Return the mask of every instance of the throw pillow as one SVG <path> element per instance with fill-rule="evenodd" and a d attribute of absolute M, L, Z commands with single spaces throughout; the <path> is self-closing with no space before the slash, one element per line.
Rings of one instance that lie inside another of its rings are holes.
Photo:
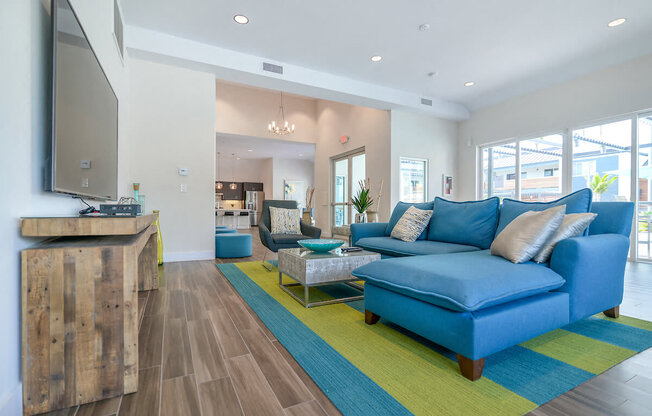
<path fill-rule="evenodd" d="M 510 222 L 523 213 L 529 211 L 541 211 L 556 206 L 566 205 L 566 213 L 586 213 L 591 211 L 592 201 L 592 190 L 585 188 L 553 201 L 547 202 L 525 202 L 507 198 L 503 200 L 498 226 L 495 234 L 498 235 Z"/>
<path fill-rule="evenodd" d="M 271 227 L 270 234 L 301 234 L 300 223 L 300 213 L 298 209 L 290 209 L 273 207 L 269 207 L 270 211 Z"/>
<path fill-rule="evenodd" d="M 575 214 L 566 214 L 560 227 L 550 240 L 546 244 L 539 253 L 534 256 L 533 261 L 539 263 L 543 263 L 548 261 L 552 253 L 554 248 L 559 241 L 569 238 L 580 236 L 593 220 L 596 218 L 597 214 L 593 213 L 579 213 Z"/>
<path fill-rule="evenodd" d="M 500 256 L 515 263 L 523 263 L 532 259 L 545 245 L 550 240 L 560 227 L 563 221 L 565 214 L 566 206 L 562 205 L 542 211 L 529 211 L 522 214 L 508 224 L 505 228 L 495 239 L 491 245 L 490 250 L 490 254 Z"/>
<path fill-rule="evenodd" d="M 414 203 L 398 202 L 393 211 L 387 224 L 385 231 L 385 236 L 391 236 L 391 232 L 399 220 L 411 205 L 422 210 L 433 210 L 434 202 L 430 201 L 431 202 L 419 203 Z M 426 238 L 426 229 L 418 238 L 418 240 L 422 240 Z"/>
<path fill-rule="evenodd" d="M 434 213 L 430 222 L 428 234 L 428 240 L 470 245 L 485 249 L 489 248 L 495 236 L 498 219 L 500 201 L 498 197 L 494 197 L 479 201 L 455 202 L 436 197 L 434 203 Z"/>
<path fill-rule="evenodd" d="M 407 242 L 414 242 L 422 234 L 429 222 L 433 211 L 431 210 L 422 210 L 412 206 L 410 206 L 401 217 L 391 231 L 391 237 Z"/>

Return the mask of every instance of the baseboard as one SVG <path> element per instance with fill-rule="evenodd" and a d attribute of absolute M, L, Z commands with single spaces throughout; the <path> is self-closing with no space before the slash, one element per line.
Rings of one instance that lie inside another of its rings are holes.
<path fill-rule="evenodd" d="M 0 416 L 17 416 L 22 415 L 23 411 L 22 406 L 22 383 L 18 383 L 15 388 L 4 397 L 0 401 Z"/>
<path fill-rule="evenodd" d="M 178 252 L 164 253 L 164 262 L 181 262 L 186 261 L 207 260 L 211 260 L 215 259 L 215 255 L 214 251 L 198 251 L 196 252 Z"/>

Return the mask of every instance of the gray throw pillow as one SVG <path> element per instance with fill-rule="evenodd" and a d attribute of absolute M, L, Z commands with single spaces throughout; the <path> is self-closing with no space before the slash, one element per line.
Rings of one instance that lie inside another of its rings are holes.
<path fill-rule="evenodd" d="M 429 222 L 433 212 L 432 210 L 423 210 L 410 206 L 401 217 L 392 230 L 390 236 L 393 238 L 399 239 L 406 242 L 414 242 L 426 228 Z"/>
<path fill-rule="evenodd" d="M 566 206 L 562 205 L 542 211 L 528 211 L 520 215 L 506 226 L 494 240 L 490 248 L 491 254 L 503 257 L 515 263 L 522 263 L 531 260 L 546 244 L 554 235 L 560 227 L 564 219 Z"/>
<path fill-rule="evenodd" d="M 598 215 L 594 213 L 577 213 L 573 214 L 566 214 L 560 228 L 546 244 L 539 253 L 534 256 L 533 261 L 539 263 L 543 263 L 548 261 L 552 253 L 554 248 L 559 241 L 569 238 L 580 236 L 595 218 Z"/>

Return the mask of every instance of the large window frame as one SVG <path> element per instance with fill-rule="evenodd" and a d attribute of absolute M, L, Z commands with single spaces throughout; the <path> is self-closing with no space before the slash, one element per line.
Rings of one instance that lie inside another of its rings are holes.
<path fill-rule="evenodd" d="M 476 146 L 476 199 L 483 199 L 483 151 L 493 147 L 512 143 L 516 143 L 515 199 L 521 200 L 521 175 L 520 146 L 523 141 L 555 134 L 562 134 L 561 184 L 561 192 L 563 196 L 572 192 L 573 155 L 572 131 L 627 120 L 631 122 L 631 202 L 635 203 L 635 209 L 638 213 L 639 207 L 638 178 L 639 174 L 638 164 L 639 142 L 638 132 L 639 118 L 648 116 L 652 113 L 652 109 L 643 110 L 595 120 L 575 125 L 562 129 L 550 130 L 534 134 L 522 135 L 485 143 Z M 638 215 L 634 219 L 632 228 L 629 260 L 640 262 L 652 262 L 652 259 L 641 258 L 638 252 L 639 248 L 637 231 L 638 227 Z"/>

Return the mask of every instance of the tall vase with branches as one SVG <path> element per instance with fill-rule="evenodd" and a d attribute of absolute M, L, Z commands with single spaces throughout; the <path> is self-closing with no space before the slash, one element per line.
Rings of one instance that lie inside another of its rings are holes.
<path fill-rule="evenodd" d="M 367 222 L 367 217 L 366 212 L 373 203 L 373 199 L 370 194 L 369 179 L 359 180 L 359 186 L 360 188 L 355 196 L 352 197 L 351 202 L 357 212 L 355 216 L 355 223 L 363 223 Z"/>

